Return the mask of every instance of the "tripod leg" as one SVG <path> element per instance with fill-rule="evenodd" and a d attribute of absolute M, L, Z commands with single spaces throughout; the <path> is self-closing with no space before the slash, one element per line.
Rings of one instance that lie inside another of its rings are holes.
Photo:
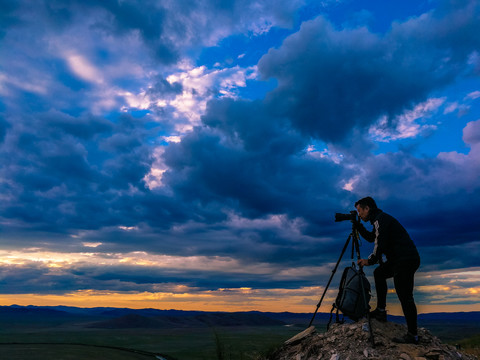
<path fill-rule="evenodd" d="M 310 322 L 308 326 L 309 327 L 311 326 L 313 322 L 315 317 L 328 289 L 335 273 L 344 254 L 352 237 L 352 234 L 350 234 L 346 241 L 339 258 L 334 268 L 326 286 L 319 302 L 317 305 L 316 309 Z"/>
<path fill-rule="evenodd" d="M 364 288 L 363 281 L 361 281 L 361 285 L 364 303 L 365 306 L 367 310 L 367 318 L 369 329 L 370 334 L 370 338 L 372 345 L 372 347 L 375 347 L 374 335 L 371 323 L 371 319 L 370 315 L 369 306 L 366 299 L 365 292 Z M 363 273 L 363 270 L 361 270 L 361 273 Z"/>
<path fill-rule="evenodd" d="M 370 312 L 365 293 L 364 284 L 362 280 L 361 281 L 361 288 L 364 305 L 367 310 L 367 319 L 369 328 L 370 338 L 372 345 L 373 349 L 375 346 L 374 335 L 373 330 L 371 324 Z M 358 236 L 354 229 L 353 234 L 353 242 L 356 249 L 357 256 L 357 260 L 361 258 L 360 253 Z M 361 266 L 360 269 L 360 274 L 364 274 L 363 268 Z"/>

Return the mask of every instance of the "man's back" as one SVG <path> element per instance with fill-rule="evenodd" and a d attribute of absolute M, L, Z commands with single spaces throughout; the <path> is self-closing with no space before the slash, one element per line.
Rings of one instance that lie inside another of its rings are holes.
<path fill-rule="evenodd" d="M 405 228 L 392 216 L 378 209 L 371 222 L 375 230 L 377 242 L 377 257 L 381 256 L 381 254 L 385 254 L 387 260 L 396 263 L 404 261 L 415 260 L 419 260 L 419 254 L 415 245 Z"/>

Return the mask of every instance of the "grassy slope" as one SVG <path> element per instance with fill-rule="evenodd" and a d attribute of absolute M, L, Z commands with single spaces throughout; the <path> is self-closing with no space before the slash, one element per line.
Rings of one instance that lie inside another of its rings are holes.
<path fill-rule="evenodd" d="M 94 345 L 115 346 L 143 350 L 148 352 L 165 354 L 179 360 L 229 359 L 234 360 L 254 359 L 258 355 L 282 344 L 285 340 L 305 329 L 307 322 L 300 318 L 301 326 L 232 326 L 204 328 L 130 329 L 93 329 L 85 328 L 78 318 L 64 319 L 41 325 L 26 321 L 12 325 L 11 319 L 0 319 L 0 343 L 20 342 L 25 343 L 43 343 L 47 342 L 64 343 L 81 343 Z M 462 345 L 462 349 L 475 353 L 472 349 L 480 347 L 480 323 L 450 320 L 448 321 L 422 320 L 418 325 L 428 329 L 445 342 Z M 38 355 L 43 352 L 56 351 L 67 359 L 85 359 L 96 360 L 101 352 L 97 349 L 57 347 L 38 349 L 34 352 Z M 23 351 L 18 348 L 0 346 L 0 358 L 17 359 L 25 359 L 28 357 L 14 356 L 13 351 Z M 122 360 L 143 358 L 127 353 L 121 353 L 117 358 Z M 325 328 L 322 320 L 317 329 L 322 332 Z M 42 359 L 52 359 L 51 353 Z"/>
<path fill-rule="evenodd" d="M 0 336 L 0 343 L 43 343 L 47 342 L 64 343 L 80 343 L 98 345 L 116 346 L 136 349 L 168 355 L 179 360 L 186 359 L 197 360 L 210 359 L 218 359 L 215 332 L 225 359 L 253 359 L 256 355 L 281 344 L 285 340 L 302 330 L 298 328 L 277 326 L 275 327 L 221 327 L 209 329 L 201 328 L 177 329 L 141 329 L 119 330 L 87 330 L 65 329 L 61 331 L 54 329 L 50 329 L 26 331 L 1 331 Z M 10 350 L 4 346 L 0 346 L 0 352 L 1 358 L 12 358 L 5 351 Z M 87 358 L 79 353 L 78 359 Z M 128 354 L 124 354 L 124 359 L 129 359 Z M 44 347 L 38 351 L 46 351 Z"/>

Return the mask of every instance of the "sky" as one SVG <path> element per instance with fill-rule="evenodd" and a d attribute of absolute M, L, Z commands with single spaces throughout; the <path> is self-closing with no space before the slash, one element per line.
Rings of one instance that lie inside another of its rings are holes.
<path fill-rule="evenodd" d="M 0 305 L 64 305 L 88 307 L 102 306 L 213 311 L 270 311 L 313 312 L 351 230 L 350 221 L 334 223 L 334 214 L 352 212 L 356 200 L 372 195 L 380 208 L 401 221 L 418 247 L 422 263 L 416 277 L 415 296 L 419 312 L 480 311 L 480 1 L 409 0 L 400 2 L 337 0 L 224 0 L 155 1 L 151 0 L 0 0 Z M 328 312 L 335 297 L 341 270 L 337 271 L 320 311 Z M 393 289 L 388 296 L 390 313 L 401 314 Z M 363 240 L 360 249 L 363 258 L 371 253 L 374 245 Z M 351 264 L 349 250 L 341 261 L 340 269 Z M 373 266 L 365 269 L 373 285 Z"/>

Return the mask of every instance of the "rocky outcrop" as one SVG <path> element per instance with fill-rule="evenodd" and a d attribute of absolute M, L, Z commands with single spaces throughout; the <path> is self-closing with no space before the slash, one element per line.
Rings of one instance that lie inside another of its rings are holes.
<path fill-rule="evenodd" d="M 405 326 L 397 323 L 389 322 L 382 323 L 375 320 L 371 322 L 374 335 L 375 345 L 369 340 L 368 322 L 365 320 L 354 323 L 346 324 L 333 324 L 327 332 L 319 333 L 312 327 L 290 339 L 268 359 L 271 360 L 354 360 L 358 359 L 397 360 L 451 360 L 456 359 L 473 360 L 477 357 L 463 353 L 452 346 L 443 343 L 424 328 L 419 329 L 420 341 L 418 345 L 410 344 L 398 344 L 393 342 L 391 338 L 403 336 L 407 331 Z"/>

